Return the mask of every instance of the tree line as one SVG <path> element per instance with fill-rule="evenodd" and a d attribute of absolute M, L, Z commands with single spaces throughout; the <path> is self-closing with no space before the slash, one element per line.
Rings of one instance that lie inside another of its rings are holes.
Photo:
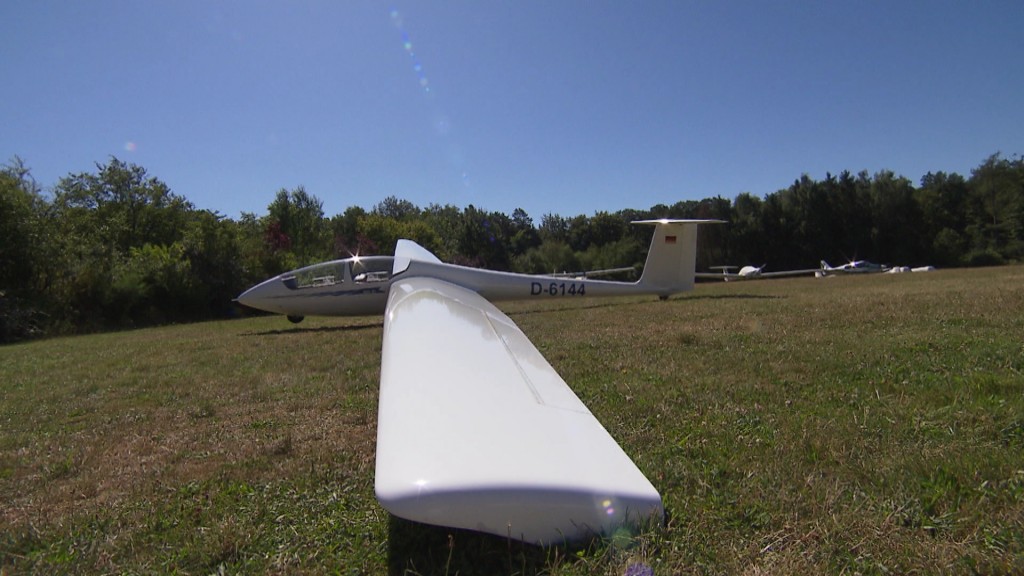
<path fill-rule="evenodd" d="M 368 210 L 356 205 L 328 218 L 321 200 L 301 187 L 279 190 L 263 216 L 245 212 L 236 220 L 197 207 L 139 166 L 113 158 L 90 173 L 69 174 L 45 192 L 18 157 L 0 168 L 0 343 L 42 335 L 81 332 L 227 317 L 240 313 L 232 301 L 242 290 L 268 277 L 306 264 L 358 254 L 390 254 L 399 238 L 413 239 L 448 262 L 529 273 L 576 271 L 643 265 L 651 230 L 629 225 L 632 220 L 659 218 L 710 218 L 728 221 L 726 225 L 701 228 L 697 268 L 720 264 L 766 264 L 773 270 L 814 267 L 822 258 L 840 261 L 857 257 L 898 265 L 975 266 L 1019 262 L 1024 256 L 1024 159 L 993 154 L 972 170 L 970 177 L 944 172 L 927 173 L 918 185 L 890 171 L 828 174 L 822 181 L 803 175 L 787 188 L 760 197 L 744 192 L 731 201 L 720 197 L 569 217 L 545 213 L 538 223 L 520 208 L 509 215 L 480 208 L 435 204 L 421 207 L 392 195 Z"/>

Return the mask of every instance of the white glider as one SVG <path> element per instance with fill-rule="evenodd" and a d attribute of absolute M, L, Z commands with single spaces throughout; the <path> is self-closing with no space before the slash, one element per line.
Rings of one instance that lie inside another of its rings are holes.
<path fill-rule="evenodd" d="M 853 260 L 847 263 L 834 267 L 828 264 L 825 260 L 820 260 L 820 276 L 836 273 L 856 274 L 861 273 L 877 273 L 886 272 L 891 268 L 888 266 L 864 260 Z"/>
<path fill-rule="evenodd" d="M 710 269 L 721 271 L 714 273 L 696 273 L 697 278 L 716 279 L 720 278 L 726 281 L 735 280 L 761 279 L 807 275 L 813 275 L 819 271 L 819 269 L 805 269 L 764 272 L 765 264 L 759 267 L 748 265 L 740 268 L 738 273 L 731 273 L 730 270 L 735 269 L 735 266 L 714 266 Z"/>
<path fill-rule="evenodd" d="M 382 506 L 396 516 L 425 523 L 480 531 L 545 545 L 613 532 L 623 526 L 664 519 L 660 494 L 518 327 L 489 301 L 650 294 L 664 298 L 693 288 L 697 227 L 713 220 L 656 220 L 637 223 L 654 225 L 655 233 L 640 281 L 632 283 L 513 274 L 446 264 L 412 241 L 400 240 L 393 257 L 356 258 L 334 261 L 282 274 L 250 289 L 237 298 L 242 304 L 290 316 L 385 313 L 377 438 L 375 493 Z"/>

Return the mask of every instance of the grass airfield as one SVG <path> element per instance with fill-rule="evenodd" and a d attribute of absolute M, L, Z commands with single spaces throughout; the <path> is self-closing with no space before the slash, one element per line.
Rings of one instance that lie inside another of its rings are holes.
<path fill-rule="evenodd" d="M 663 303 L 653 298 L 540 300 L 502 305 L 659 490 L 669 516 L 668 523 L 611 539 L 543 549 L 469 532 L 420 525 L 389 517 L 373 496 L 374 450 L 382 318 L 308 319 L 297 327 L 275 316 L 57 339 L 0 347 L 0 573 L 15 573 L 562 574 L 621 575 L 648 566 L 655 574 L 960 573 L 1024 573 L 1024 266 L 929 273 L 700 284 L 696 290 Z"/>

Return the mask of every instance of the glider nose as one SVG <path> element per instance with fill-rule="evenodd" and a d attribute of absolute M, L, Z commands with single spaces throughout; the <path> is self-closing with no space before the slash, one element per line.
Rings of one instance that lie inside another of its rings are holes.
<path fill-rule="evenodd" d="M 274 277 L 250 288 L 237 297 L 236 301 L 248 307 L 269 312 L 279 312 L 272 303 L 276 290 L 277 286 L 280 282 L 280 277 Z"/>

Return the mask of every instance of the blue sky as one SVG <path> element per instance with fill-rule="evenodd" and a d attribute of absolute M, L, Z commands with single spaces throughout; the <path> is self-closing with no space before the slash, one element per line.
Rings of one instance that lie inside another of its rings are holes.
<path fill-rule="evenodd" d="M 421 2 L 93 1 L 6 0 L 0 6 L 5 32 L 0 39 L 0 75 L 6 82 L 0 105 L 0 161 L 19 155 L 46 189 L 70 173 L 90 172 L 113 156 L 141 166 L 199 207 L 236 217 L 244 210 L 262 215 L 278 190 L 300 186 L 323 200 L 328 217 L 354 204 L 369 208 L 391 194 L 424 206 L 434 202 L 502 211 L 524 208 L 537 222 L 545 212 L 569 216 L 746 192 L 761 196 L 787 186 L 804 173 L 820 180 L 828 172 L 890 169 L 917 182 L 928 171 L 968 173 L 992 153 L 1024 154 L 1024 2 L 621 1 Z"/>

